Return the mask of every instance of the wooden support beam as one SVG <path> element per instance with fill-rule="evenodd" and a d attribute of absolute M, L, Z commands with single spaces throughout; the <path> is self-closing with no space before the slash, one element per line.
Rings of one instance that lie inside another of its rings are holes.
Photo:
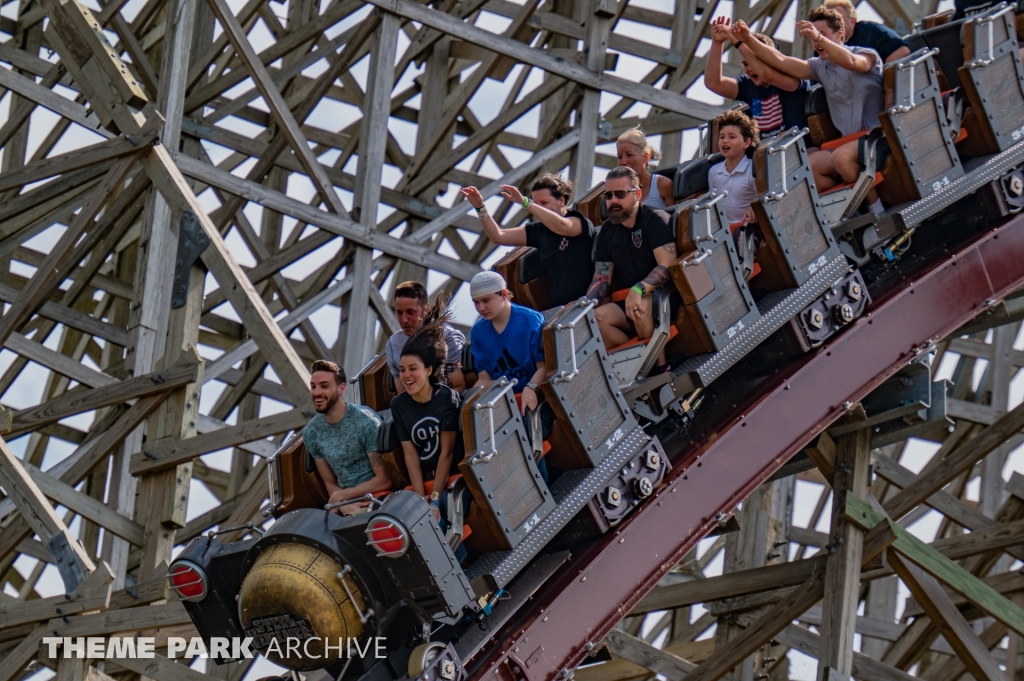
<path fill-rule="evenodd" d="M 68 616 L 85 611 L 106 609 L 110 605 L 113 576 L 105 565 L 101 565 L 93 572 L 76 588 L 67 594 L 24 602 L 0 602 L 0 620 L 5 628 L 52 619 L 57 617 Z"/>
<path fill-rule="evenodd" d="M 830 537 L 832 544 L 826 564 L 825 589 L 818 674 L 820 678 L 827 678 L 829 669 L 839 675 L 839 679 L 849 679 L 852 673 L 854 636 L 859 596 L 859 586 L 861 571 L 861 556 L 864 538 L 862 529 L 842 516 L 847 495 L 867 496 L 870 456 L 870 430 L 862 429 L 839 437 L 835 450 L 833 488 L 833 514 Z"/>
<path fill-rule="evenodd" d="M 980 681 L 1005 681 L 1004 675 L 974 631 L 934 578 L 908 560 L 904 560 L 898 552 L 890 551 L 889 562 L 917 600 L 923 606 L 929 617 L 938 627 L 944 637 L 954 649 L 971 674 Z"/>
<path fill-rule="evenodd" d="M 131 169 L 136 159 L 137 153 L 119 159 L 91 194 L 85 205 L 55 245 L 40 268 L 0 320 L 0 343 L 5 343 L 8 337 L 22 325 L 46 300 L 54 289 L 60 284 L 68 264 L 68 258 L 84 233 L 94 228 L 94 218 Z"/>
<path fill-rule="evenodd" d="M 918 477 L 915 482 L 888 500 L 883 505 L 887 514 L 896 519 L 900 518 L 956 477 L 964 469 L 975 464 L 1005 442 L 1010 436 L 1024 428 L 1024 403 L 1002 416 L 993 424 L 959 446 L 937 465 Z"/>
<path fill-rule="evenodd" d="M 742 636 L 732 639 L 728 648 L 718 650 L 687 675 L 687 681 L 717 681 L 741 661 L 750 655 L 823 597 L 825 589 L 824 572 L 818 572 L 794 589 L 743 632 Z M 896 538 L 897 527 L 891 523 L 885 525 L 880 523 L 866 532 L 862 553 L 862 565 L 879 556 Z"/>
<path fill-rule="evenodd" d="M 233 194 L 352 240 L 366 247 L 380 250 L 395 257 L 420 263 L 449 275 L 468 281 L 479 270 L 478 266 L 439 254 L 406 239 L 398 239 L 376 231 L 368 231 L 346 218 L 329 214 L 282 194 L 190 158 L 175 154 L 174 159 L 183 174 Z"/>
<path fill-rule="evenodd" d="M 479 46 L 594 89 L 608 91 L 630 99 L 642 101 L 661 108 L 706 119 L 712 118 L 720 112 L 718 108 L 698 103 L 681 95 L 602 73 L 592 71 L 579 64 L 562 59 L 514 40 L 496 35 L 426 6 L 402 3 L 397 0 L 369 0 L 376 6 Z"/>
<path fill-rule="evenodd" d="M 893 525 L 896 539 L 892 547 L 914 564 L 940 580 L 979 608 L 1019 634 L 1024 635 L 1024 610 L 1019 608 L 985 583 L 932 547 L 922 542 L 901 527 L 896 526 L 866 503 L 852 496 L 848 496 L 844 516 L 866 529 L 886 523 Z"/>
<path fill-rule="evenodd" d="M 0 483 L 33 531 L 47 543 L 69 594 L 74 591 L 97 566 L 72 535 L 26 470 L 22 463 L 10 450 L 5 442 L 0 438 Z"/>
<path fill-rule="evenodd" d="M 174 467 L 179 464 L 190 461 L 200 455 L 250 442 L 304 427 L 311 417 L 310 412 L 296 409 L 278 414 L 247 421 L 184 440 L 157 444 L 132 455 L 130 467 L 131 473 L 139 476 Z"/>
<path fill-rule="evenodd" d="M 15 411 L 11 435 L 20 434 L 73 415 L 120 403 L 130 399 L 164 393 L 169 389 L 195 381 L 199 375 L 201 360 L 197 354 L 190 354 L 170 368 L 96 388 L 81 388 L 70 391 L 44 405 Z"/>
<path fill-rule="evenodd" d="M 696 668 L 695 664 L 672 653 L 655 647 L 637 638 L 619 630 L 614 630 L 606 636 L 605 641 L 614 654 L 630 661 L 665 677 L 671 681 L 680 681 L 690 672 Z"/>
<path fill-rule="evenodd" d="M 318 192 L 332 212 L 339 215 L 348 215 L 337 193 L 310 149 L 309 145 L 298 124 L 263 64 L 253 49 L 243 29 L 225 0 L 207 0 L 217 17 L 247 71 L 251 74 L 254 83 L 270 109 L 293 151 L 299 159 Z M 386 93 L 390 96 L 390 87 Z"/>

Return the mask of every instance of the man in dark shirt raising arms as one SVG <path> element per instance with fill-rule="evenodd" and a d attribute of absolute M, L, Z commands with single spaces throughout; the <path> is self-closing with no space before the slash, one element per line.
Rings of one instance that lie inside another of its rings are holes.
<path fill-rule="evenodd" d="M 639 176 L 630 168 L 621 166 L 610 170 L 606 178 L 604 193 L 608 217 L 598 235 L 594 254 L 595 276 L 587 295 L 599 303 L 618 291 L 629 289 L 627 297 L 622 302 L 607 302 L 596 309 L 595 313 L 606 347 L 613 348 L 626 342 L 635 334 L 642 339 L 650 339 L 654 332 L 653 305 L 653 291 L 671 281 L 668 267 L 676 258 L 676 248 L 668 214 L 642 206 Z M 655 373 L 668 370 L 665 354 L 662 350 L 654 368 Z M 675 294 L 674 286 L 670 286 L 669 294 Z M 673 296 L 674 302 L 678 303 L 678 296 Z"/>

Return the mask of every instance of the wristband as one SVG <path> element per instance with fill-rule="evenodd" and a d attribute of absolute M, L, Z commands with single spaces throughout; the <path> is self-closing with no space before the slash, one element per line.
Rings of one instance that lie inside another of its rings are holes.
<path fill-rule="evenodd" d="M 486 212 L 487 210 L 486 205 L 479 207 L 475 207 L 474 205 L 474 210 L 479 214 L 487 213 Z"/>
<path fill-rule="evenodd" d="M 639 285 L 632 285 L 631 290 L 635 291 L 642 296 L 646 294 L 646 289 Z"/>
<path fill-rule="evenodd" d="M 528 197 L 524 197 L 523 202 L 522 204 L 523 208 L 528 210 L 531 204 L 532 204 L 532 200 Z"/>

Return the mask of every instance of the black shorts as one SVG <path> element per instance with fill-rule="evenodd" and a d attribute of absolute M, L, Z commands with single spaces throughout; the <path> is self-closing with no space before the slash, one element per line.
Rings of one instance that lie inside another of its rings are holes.
<path fill-rule="evenodd" d="M 876 153 L 874 170 L 880 170 L 891 151 L 889 144 L 886 138 L 883 136 L 875 143 L 875 151 Z M 862 167 L 867 167 L 864 161 L 865 151 L 865 145 L 869 135 L 864 135 L 858 141 L 858 159 Z"/>

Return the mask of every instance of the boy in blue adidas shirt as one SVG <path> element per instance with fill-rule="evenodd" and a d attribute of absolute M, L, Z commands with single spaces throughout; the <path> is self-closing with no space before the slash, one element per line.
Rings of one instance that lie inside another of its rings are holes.
<path fill-rule="evenodd" d="M 542 341 L 543 315 L 537 311 L 512 303 L 503 277 L 496 272 L 484 271 L 474 276 L 470 284 L 470 292 L 475 307 L 481 318 L 473 327 L 471 335 L 471 348 L 474 364 L 478 374 L 476 385 L 482 386 L 500 377 L 518 380 L 514 391 L 521 394 L 522 410 L 537 410 L 538 385 L 546 379 L 546 369 Z"/>

